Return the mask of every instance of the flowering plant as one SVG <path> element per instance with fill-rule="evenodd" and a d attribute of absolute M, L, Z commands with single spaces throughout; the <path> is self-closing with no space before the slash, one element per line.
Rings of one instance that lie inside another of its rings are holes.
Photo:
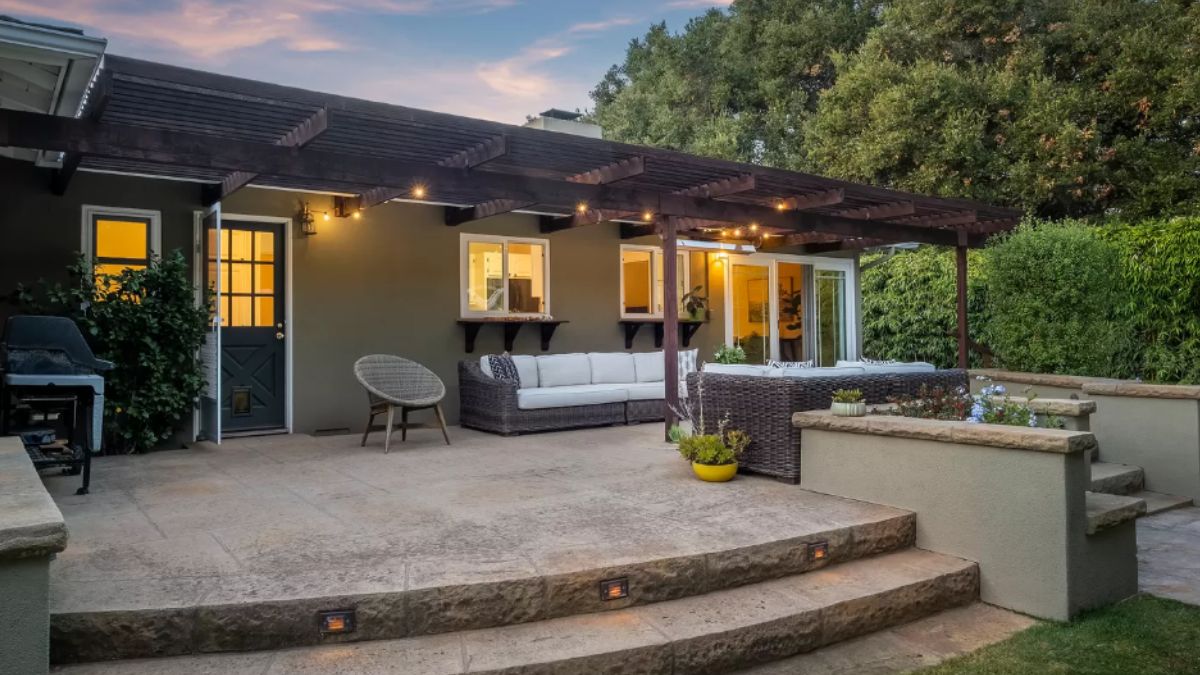
<path fill-rule="evenodd" d="M 974 423 L 987 423 L 1034 427 L 1038 426 L 1037 416 L 1030 408 L 1028 404 L 1012 400 L 1008 395 L 1005 386 L 998 384 L 992 384 L 982 388 L 979 394 L 973 397 L 973 403 L 966 421 Z"/>
<path fill-rule="evenodd" d="M 971 395 L 964 386 L 951 389 L 921 385 L 916 396 L 902 395 L 890 399 L 894 406 L 892 410 L 884 413 L 916 418 L 965 421 L 972 423 L 1004 424 L 1018 426 L 1060 428 L 1062 424 L 1056 418 L 1048 417 L 1040 420 L 1027 401 L 1012 400 L 1003 385 L 993 384 L 984 387 L 979 394 Z"/>

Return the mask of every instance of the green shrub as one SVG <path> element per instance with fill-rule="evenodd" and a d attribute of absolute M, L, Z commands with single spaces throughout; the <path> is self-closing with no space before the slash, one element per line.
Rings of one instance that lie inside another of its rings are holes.
<path fill-rule="evenodd" d="M 97 282 L 90 264 L 82 259 L 68 269 L 72 280 L 69 285 L 43 286 L 37 294 L 22 285 L 15 294 L 23 312 L 69 316 L 77 323 L 97 356 L 115 363 L 114 369 L 106 374 L 105 419 L 106 444 L 109 448 L 131 451 L 146 451 L 170 436 L 181 418 L 190 413 L 204 385 L 204 375 L 198 354 L 208 328 L 208 308 L 195 306 L 195 290 L 184 257 L 177 251 L 142 270 L 127 270 L 117 275 L 102 275 Z"/>
<path fill-rule="evenodd" d="M 862 303 L 863 354 L 871 358 L 929 362 L 945 369 L 957 365 L 957 315 L 954 250 L 927 246 L 912 251 L 901 251 L 887 259 L 883 253 L 863 256 Z M 970 337 L 978 341 L 985 320 L 985 285 L 982 277 L 981 252 L 971 251 L 968 262 L 968 324 Z M 971 365 L 982 365 L 980 354 L 972 352 Z"/>
<path fill-rule="evenodd" d="M 984 337 L 1002 367 L 1020 371 L 1101 376 L 1119 373 L 1118 355 L 1128 348 L 1128 330 L 1123 311 L 1129 301 L 1121 274 L 1122 262 L 1119 250 L 1100 236 L 1095 228 L 1073 220 L 1056 223 L 1032 222 L 992 241 L 984 255 L 988 317 L 983 329 Z"/>
<path fill-rule="evenodd" d="M 1200 383 L 1200 217 L 1163 220 L 1146 220 L 1130 224 L 1116 222 L 1100 228 L 1099 233 L 1118 248 L 1122 262 L 1122 283 L 1128 289 L 1121 312 L 1131 327 L 1133 343 L 1122 352 L 1121 367 L 1116 374 L 1122 376 L 1138 375 L 1152 380 L 1179 383 Z"/>

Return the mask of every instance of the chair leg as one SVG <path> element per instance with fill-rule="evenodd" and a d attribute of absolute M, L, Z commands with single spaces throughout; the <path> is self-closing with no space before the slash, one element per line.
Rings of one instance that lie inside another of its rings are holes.
<path fill-rule="evenodd" d="M 401 407 L 401 418 L 402 432 L 401 441 L 405 442 L 407 437 L 408 417 L 408 408 Z"/>
<path fill-rule="evenodd" d="M 377 413 L 371 412 L 362 438 L 362 442 L 360 443 L 360 447 L 365 447 L 366 442 L 372 426 L 374 418 L 376 417 Z"/>
<path fill-rule="evenodd" d="M 395 408 L 389 404 L 387 412 L 387 425 L 385 435 L 385 455 L 390 451 L 390 437 L 392 433 L 394 418 L 394 414 Z"/>
<path fill-rule="evenodd" d="M 448 435 L 447 427 L 441 406 L 439 404 L 435 406 L 435 413 L 439 421 L 444 438 L 447 445 L 451 445 Z"/>

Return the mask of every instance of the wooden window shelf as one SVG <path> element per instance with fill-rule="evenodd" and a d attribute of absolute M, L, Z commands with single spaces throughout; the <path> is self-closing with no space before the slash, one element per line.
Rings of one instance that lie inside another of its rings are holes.
<path fill-rule="evenodd" d="M 626 349 L 632 349 L 635 336 L 643 325 L 651 325 L 654 330 L 654 342 L 655 348 L 662 348 L 664 332 L 664 320 L 660 318 L 647 318 L 643 319 L 622 319 L 618 322 L 624 329 Z M 703 320 L 681 319 L 678 322 L 682 347 L 686 348 L 690 346 L 690 341 L 701 325 L 705 324 Z"/>
<path fill-rule="evenodd" d="M 513 351 L 514 341 L 522 326 L 527 325 L 535 325 L 539 327 L 540 333 L 540 346 L 542 351 L 548 351 L 552 337 L 559 325 L 569 322 L 564 320 L 540 319 L 535 320 L 499 318 L 479 318 L 475 319 L 461 319 L 456 322 L 464 328 L 465 348 L 466 353 L 473 353 L 478 333 L 484 325 L 499 325 L 503 327 L 504 345 L 505 351 Z"/>

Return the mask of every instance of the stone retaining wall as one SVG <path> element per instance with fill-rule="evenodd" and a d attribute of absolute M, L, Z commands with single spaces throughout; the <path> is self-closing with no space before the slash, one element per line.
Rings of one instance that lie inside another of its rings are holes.
<path fill-rule="evenodd" d="M 1039 398 L 1069 399 L 1073 397 L 1079 399 L 1090 398 L 1083 393 L 1083 385 L 1091 383 L 1105 383 L 1120 382 L 1120 380 L 1081 376 L 1034 373 L 996 369 L 971 369 L 969 373 L 972 393 L 976 393 L 989 384 L 1003 384 L 1011 395 L 1031 396 L 1035 395 Z"/>
<path fill-rule="evenodd" d="M 824 411 L 795 413 L 793 423 L 801 429 L 801 486 L 811 490 L 904 508 L 917 512 L 917 546 L 980 563 L 982 600 L 1039 617 L 1066 620 L 1083 610 L 1125 598 L 1137 591 L 1136 545 L 1133 521 L 1123 522 L 1089 536 L 1085 495 L 1090 475 L 1085 454 L 1096 448 L 1096 438 L 1088 432 L 986 425 L 876 415 L 859 418 L 836 418 Z"/>
<path fill-rule="evenodd" d="M 1200 499 L 1200 387 L 1123 382 L 1119 383 L 1091 383 L 1084 386 L 1083 392 L 1096 403 L 1097 411 L 1092 420 L 1092 427 L 1100 446 L 1100 456 L 1104 461 L 1135 465 L 1143 468 L 1146 490 Z"/>
<path fill-rule="evenodd" d="M 48 672 L 50 618 L 48 593 L 49 581 L 49 565 L 52 555 L 66 548 L 67 532 L 62 515 L 44 488 L 18 437 L 2 437 L 0 441 L 0 609 L 0 673 L 17 673 L 35 675 Z"/>

